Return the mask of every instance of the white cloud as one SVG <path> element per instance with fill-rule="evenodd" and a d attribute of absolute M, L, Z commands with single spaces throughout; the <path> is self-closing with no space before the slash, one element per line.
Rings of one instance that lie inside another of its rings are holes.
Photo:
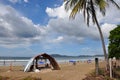
<path fill-rule="evenodd" d="M 24 2 L 28 3 L 28 0 L 24 0 Z"/>
<path fill-rule="evenodd" d="M 70 11 L 68 12 L 67 13 L 64 9 L 64 3 L 62 6 L 55 8 L 51 8 L 47 7 L 46 9 L 46 13 L 51 17 L 64 18 L 69 16 Z"/>
<path fill-rule="evenodd" d="M 87 26 L 85 22 L 84 23 L 83 15 L 81 14 L 76 15 L 76 18 L 73 20 L 69 20 L 68 15 L 69 17 L 69 12 L 66 12 L 64 9 L 64 3 L 62 6 L 55 8 L 47 8 L 46 11 L 50 18 L 51 17 L 57 17 L 55 18 L 51 18 L 48 23 L 49 27 L 49 28 L 51 31 L 52 32 L 56 32 L 54 33 L 59 34 L 63 36 L 64 36 L 64 41 L 68 41 L 66 42 L 72 41 L 77 42 L 81 42 L 85 39 L 92 38 L 90 39 L 97 40 L 101 40 L 98 38 L 100 38 L 98 30 L 96 26 L 97 25 L 94 25 L 90 23 L 90 25 L 88 28 Z M 98 14 L 98 18 L 100 25 L 101 23 L 101 28 L 103 32 L 104 37 L 107 39 L 109 35 L 109 31 L 115 28 L 116 26 L 116 24 L 120 24 L 120 14 L 119 16 L 120 11 L 118 10 L 116 10 L 118 9 L 112 6 L 114 5 L 110 5 L 110 8 L 107 8 L 106 14 L 107 15 L 103 17 L 99 12 Z"/>
<path fill-rule="evenodd" d="M 1 7 L 2 9 L 0 12 L 0 44 L 1 44 L 0 46 L 12 47 L 16 47 L 22 45 L 20 46 L 25 45 L 30 45 L 31 43 L 40 42 L 41 38 L 42 39 L 41 37 L 43 37 L 43 34 L 41 34 L 41 31 L 43 31 L 42 28 L 39 28 L 41 27 L 36 25 L 32 22 L 33 21 L 29 19 L 18 14 L 16 10 L 10 6 L 0 5 L 0 9 Z"/>
<path fill-rule="evenodd" d="M 104 37 L 109 38 L 107 37 L 111 34 L 109 32 L 115 28 L 118 27 L 114 24 L 110 24 L 106 23 L 102 25 L 101 28 L 103 32 L 104 36 Z"/>
<path fill-rule="evenodd" d="M 13 16 L 18 16 L 20 14 L 18 12 L 13 9 L 15 8 L 12 8 L 12 7 L 8 5 L 4 5 L 0 4 L 0 16 L 6 16 L 8 14 L 15 15 Z M 15 14 L 12 14 L 13 13 Z"/>
<path fill-rule="evenodd" d="M 28 0 L 9 0 L 10 2 L 15 4 L 16 3 L 20 3 L 21 1 L 25 1 L 23 2 L 28 3 L 30 1 Z"/>
<path fill-rule="evenodd" d="M 10 2 L 15 3 L 19 2 L 21 0 L 9 0 Z"/>
<path fill-rule="evenodd" d="M 63 39 L 63 36 L 58 36 L 57 38 L 52 40 L 51 42 L 55 43 L 59 43 L 63 41 L 64 37 Z"/>
<path fill-rule="evenodd" d="M 74 40 L 78 42 L 80 42 L 84 40 L 84 38 L 91 36 L 95 36 L 92 38 L 98 38 L 98 33 L 95 27 L 90 26 L 89 29 L 85 23 L 82 15 L 77 15 L 76 19 L 74 20 L 69 20 L 68 16 L 67 12 L 64 14 L 67 14 L 67 15 L 64 15 L 64 18 L 62 18 L 58 16 L 59 17 L 55 19 L 51 19 L 48 24 L 50 27 L 52 31 L 50 32 L 56 32 L 56 33 L 64 35 L 65 40 L 68 41 L 66 40 L 70 41 L 69 40 L 75 41 Z M 58 7 L 56 11 L 60 11 Z M 59 13 L 57 12 L 52 12 L 55 13 Z"/>
<path fill-rule="evenodd" d="M 99 35 L 98 30 L 96 26 L 92 24 L 88 27 L 84 21 L 84 18 L 82 14 L 78 14 L 74 20 L 69 20 L 69 17 L 70 11 L 68 12 L 67 13 L 64 9 L 64 3 L 62 6 L 54 8 L 50 8 L 48 7 L 46 8 L 46 12 L 50 18 L 49 22 L 48 22 L 47 26 L 36 25 L 29 19 L 25 17 L 20 15 L 15 9 L 10 6 L 0 5 L 0 43 L 2 46 L 6 46 L 10 47 L 11 44 L 14 47 L 18 46 L 29 45 L 32 43 L 36 42 L 49 43 L 55 44 L 63 42 L 73 42 L 80 43 L 84 41 L 86 39 L 90 38 L 94 40 L 98 40 L 99 39 Z M 101 28 L 103 32 L 105 38 L 108 38 L 109 34 L 109 31 L 116 27 L 115 26 L 115 25 L 120 23 L 120 14 L 119 16 L 120 11 L 118 11 L 113 7 L 110 8 L 112 9 L 108 9 L 105 17 L 98 16 L 98 19 L 101 24 Z M 26 2 L 28 2 L 28 0 L 23 0 Z M 117 11 L 112 11 L 112 10 L 116 10 Z M 14 0 L 12 1 L 16 2 Z M 18 1 L 20 0 L 15 0 Z M 98 14 L 99 16 L 99 13 Z"/>
<path fill-rule="evenodd" d="M 105 24 L 103 23 L 114 24 L 120 24 L 120 13 L 119 15 L 120 11 L 120 10 L 114 6 L 113 5 L 109 5 L 109 6 L 106 11 L 106 15 L 105 16 L 101 16 L 99 12 L 98 15 L 98 19 L 100 23 Z"/>

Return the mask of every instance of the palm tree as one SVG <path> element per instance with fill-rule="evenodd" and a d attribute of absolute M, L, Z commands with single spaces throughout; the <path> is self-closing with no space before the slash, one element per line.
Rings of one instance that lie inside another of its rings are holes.
<path fill-rule="evenodd" d="M 86 20 L 88 27 L 89 25 L 89 20 L 92 19 L 93 23 L 96 24 L 97 27 L 99 32 L 102 44 L 104 55 L 106 63 L 106 68 L 108 71 L 109 67 L 108 56 L 107 56 L 105 44 L 102 32 L 100 26 L 99 22 L 98 22 L 96 14 L 96 10 L 94 9 L 99 9 L 100 11 L 103 15 L 104 17 L 105 13 L 107 4 L 108 6 L 110 2 L 111 3 L 112 3 L 119 9 L 120 9 L 119 5 L 113 0 L 64 0 L 65 2 L 65 7 L 66 11 L 67 11 L 72 9 L 70 16 L 70 18 L 74 19 L 77 13 L 79 13 L 81 10 L 83 13 L 85 21 Z M 91 19 L 90 17 L 91 15 Z"/>

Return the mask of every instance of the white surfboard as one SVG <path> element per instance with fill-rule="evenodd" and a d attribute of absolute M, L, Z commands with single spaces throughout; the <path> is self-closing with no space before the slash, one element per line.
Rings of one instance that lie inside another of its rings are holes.
<path fill-rule="evenodd" d="M 30 69 L 31 64 L 32 65 L 34 58 L 31 58 L 28 62 L 25 68 L 24 67 L 24 72 L 28 72 Z"/>

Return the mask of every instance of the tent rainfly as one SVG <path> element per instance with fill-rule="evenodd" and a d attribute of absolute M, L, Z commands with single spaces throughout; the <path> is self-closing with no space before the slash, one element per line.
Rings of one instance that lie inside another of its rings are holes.
<path fill-rule="evenodd" d="M 43 59 L 47 60 L 45 59 L 48 59 L 54 70 L 60 70 L 60 68 L 58 64 L 54 58 L 49 55 L 45 53 L 41 54 L 40 54 L 30 59 L 24 70 L 24 72 L 29 72 L 34 70 L 35 69 L 40 69 L 38 66 L 38 62 L 40 58 L 42 60 Z"/>

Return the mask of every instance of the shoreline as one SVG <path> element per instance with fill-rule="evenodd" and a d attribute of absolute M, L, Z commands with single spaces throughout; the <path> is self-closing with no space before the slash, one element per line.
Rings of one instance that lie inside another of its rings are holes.
<path fill-rule="evenodd" d="M 11 63 L 15 66 L 19 65 L 20 66 L 26 66 L 26 65 L 30 59 L 0 59 L 0 66 L 9 66 Z M 92 58 L 90 57 L 86 58 L 85 59 L 83 58 L 54 58 L 59 64 L 63 63 L 67 62 L 66 63 L 70 61 L 71 60 L 78 62 L 85 62 L 89 60 L 93 61 L 95 57 Z M 103 60 L 103 57 L 99 57 L 99 60 Z"/>

